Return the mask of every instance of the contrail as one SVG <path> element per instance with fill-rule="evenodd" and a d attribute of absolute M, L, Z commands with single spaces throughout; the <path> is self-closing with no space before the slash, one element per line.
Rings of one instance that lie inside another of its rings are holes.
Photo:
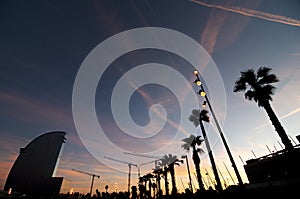
<path fill-rule="evenodd" d="M 293 115 L 299 112 L 300 112 L 300 107 L 298 108 L 297 108 L 291 111 L 280 118 L 280 119 L 284 119 L 285 118 Z"/>
<path fill-rule="evenodd" d="M 297 108 L 284 115 L 278 118 L 281 120 L 291 116 L 300 112 L 300 107 Z M 268 126 L 269 125 L 271 124 L 268 122 L 266 123 L 265 123 L 255 128 L 255 132 L 256 131 L 263 128 Z"/>
<path fill-rule="evenodd" d="M 275 14 L 267 13 L 268 12 L 259 11 L 247 8 L 232 6 L 226 6 L 214 4 L 212 4 L 205 2 L 194 0 L 189 0 L 191 1 L 198 4 L 208 7 L 215 8 L 232 12 L 247 16 L 254 17 L 280 23 L 295 26 L 300 27 L 300 20 L 295 19 L 288 17 Z"/>

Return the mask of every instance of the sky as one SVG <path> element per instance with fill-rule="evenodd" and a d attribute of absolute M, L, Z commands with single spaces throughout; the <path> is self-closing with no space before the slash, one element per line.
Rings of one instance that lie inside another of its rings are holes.
<path fill-rule="evenodd" d="M 70 186 L 75 191 L 86 193 L 90 190 L 91 176 L 71 170 L 75 169 L 94 174 L 100 175 L 100 179 L 95 178 L 94 189 L 105 191 L 104 186 L 109 184 L 109 191 L 127 191 L 128 163 L 140 165 L 141 176 L 154 169 L 153 159 L 127 154 L 132 153 L 160 156 L 171 153 L 179 158 L 187 153 L 192 174 L 193 183 L 197 186 L 191 153 L 186 152 L 181 148 L 182 140 L 190 135 L 202 135 L 200 129 L 195 127 L 188 119 L 193 109 L 200 109 L 204 98 L 196 94 L 199 89 L 194 83 L 193 71 L 198 69 L 201 80 L 244 183 L 248 182 L 243 166 L 247 160 L 265 155 L 282 149 L 282 144 L 265 111 L 253 101 L 245 100 L 243 93 L 233 93 L 234 83 L 239 77 L 241 71 L 262 66 L 269 66 L 280 81 L 274 84 L 276 88 L 271 105 L 294 145 L 299 144 L 296 138 L 300 130 L 299 118 L 300 114 L 300 36 L 300 2 L 295 0 L 286 1 L 282 0 L 258 0 L 244 1 L 238 0 L 218 1 L 160 0 L 68 1 L 43 0 L 39 1 L 2 1 L 0 8 L 0 49 L 1 53 L 0 64 L 1 69 L 0 78 L 0 189 L 3 189 L 6 178 L 19 152 L 19 148 L 24 147 L 38 136 L 50 131 L 61 130 L 65 131 L 67 140 L 63 148 L 55 174 L 70 180 Z M 205 125 L 212 151 L 221 174 L 221 181 L 228 185 L 237 183 L 236 177 L 210 111 L 210 122 Z M 175 169 L 178 190 L 182 192 L 188 181 L 186 163 Z M 213 177 L 211 166 L 206 152 L 201 157 L 201 170 L 205 182 L 209 184 L 209 177 Z M 132 166 L 131 185 L 137 185 L 138 169 Z M 206 150 L 204 142 L 201 147 Z M 107 159 L 112 157 L 118 161 Z"/>

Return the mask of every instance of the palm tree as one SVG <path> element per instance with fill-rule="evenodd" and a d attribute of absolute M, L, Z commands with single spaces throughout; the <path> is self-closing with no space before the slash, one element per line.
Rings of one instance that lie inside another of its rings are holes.
<path fill-rule="evenodd" d="M 161 158 L 157 163 L 160 168 L 162 168 L 162 172 L 165 183 L 165 188 L 166 196 L 170 195 L 169 194 L 168 178 L 168 171 L 169 173 L 168 166 L 168 160 L 164 158 Z"/>
<path fill-rule="evenodd" d="M 152 186 L 151 184 L 153 191 L 153 195 L 155 195 L 151 198 L 156 198 L 156 194 L 157 184 L 154 182 L 152 182 Z"/>
<path fill-rule="evenodd" d="M 191 135 L 189 137 L 182 140 L 185 143 L 180 146 L 183 148 L 183 149 L 189 152 L 191 147 L 193 151 L 193 153 L 192 158 L 195 166 L 197 178 L 200 190 L 205 190 L 200 170 L 200 158 L 198 154 L 198 153 L 202 153 L 204 152 L 203 149 L 197 147 L 195 146 L 200 146 L 201 144 L 204 140 L 201 139 L 201 136 L 197 136 Z"/>
<path fill-rule="evenodd" d="M 210 121 L 207 110 L 201 110 L 201 112 L 198 110 L 194 109 L 192 112 L 192 116 L 191 114 L 189 120 L 192 121 L 196 128 L 197 127 L 200 125 L 200 126 L 205 142 L 208 153 L 212 167 L 216 182 L 216 190 L 221 191 L 222 191 L 222 185 L 220 180 L 215 162 L 213 155 L 208 139 L 204 126 L 203 122 L 208 122 Z"/>
<path fill-rule="evenodd" d="M 244 91 L 245 98 L 249 100 L 253 100 L 258 103 L 258 107 L 263 107 L 268 115 L 280 138 L 285 147 L 286 150 L 291 150 L 294 148 L 292 144 L 280 122 L 272 108 L 269 102 L 273 100 L 271 96 L 274 94 L 275 87 L 270 85 L 279 81 L 275 74 L 269 73 L 271 72 L 271 68 L 263 66 L 258 68 L 256 74 L 254 69 L 249 69 L 241 72 L 241 76 L 235 83 L 233 91 L 236 92 Z"/>
<path fill-rule="evenodd" d="M 160 198 L 161 196 L 161 192 L 162 192 L 161 188 L 161 184 L 160 182 L 161 178 L 160 175 L 163 174 L 163 169 L 161 168 L 155 168 L 153 172 L 155 174 L 156 178 L 158 191 L 157 196 L 157 198 Z"/>
<path fill-rule="evenodd" d="M 180 163 L 183 163 L 183 161 L 178 159 L 179 158 L 175 155 L 169 154 L 167 156 L 167 154 L 162 157 L 167 160 L 168 168 L 171 176 L 172 186 L 172 195 L 176 194 L 177 192 L 175 173 L 175 165 L 180 166 L 179 162 Z"/>
<path fill-rule="evenodd" d="M 148 198 L 152 198 L 151 197 L 152 184 L 151 179 L 154 178 L 154 175 L 150 173 L 149 173 L 145 175 L 144 176 L 145 180 L 146 178 L 146 183 L 149 182 L 148 183 L 148 190 L 149 188 L 148 192 L 146 189 L 146 193 L 148 196 Z M 145 183 L 145 187 L 146 185 Z"/>
<path fill-rule="evenodd" d="M 144 198 L 146 194 L 146 186 L 147 180 L 145 176 L 140 176 L 139 179 L 139 183 L 138 185 L 140 194 L 140 198 Z"/>

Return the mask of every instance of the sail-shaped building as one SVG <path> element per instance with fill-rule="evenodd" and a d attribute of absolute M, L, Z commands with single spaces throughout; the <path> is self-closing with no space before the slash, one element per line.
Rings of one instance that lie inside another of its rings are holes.
<path fill-rule="evenodd" d="M 4 188 L 5 191 L 10 191 L 17 192 L 27 194 L 43 194 L 41 195 L 57 194 L 59 193 L 64 179 L 61 177 L 53 177 L 63 147 L 62 147 L 66 140 L 65 135 L 67 134 L 62 131 L 54 131 L 43 134 L 39 136 L 33 140 L 25 147 L 20 149 L 20 153 L 13 165 L 8 175 Z"/>

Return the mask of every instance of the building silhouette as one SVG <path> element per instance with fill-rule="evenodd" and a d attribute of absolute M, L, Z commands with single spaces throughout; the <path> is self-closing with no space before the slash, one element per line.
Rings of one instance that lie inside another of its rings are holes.
<path fill-rule="evenodd" d="M 294 150 L 290 151 L 283 149 L 258 158 L 247 160 L 244 168 L 250 184 L 264 186 L 276 185 L 285 186 L 293 186 L 291 185 L 300 186 L 300 164 L 299 160 L 300 156 L 300 144 L 294 146 Z M 300 136 L 297 136 L 298 141 L 300 141 Z"/>
<path fill-rule="evenodd" d="M 53 131 L 41 135 L 36 138 L 29 143 L 25 148 L 21 148 L 19 155 L 15 161 L 8 175 L 4 188 L 5 191 L 10 191 L 22 193 L 27 194 L 35 194 L 48 195 L 59 194 L 64 180 L 62 177 L 53 177 L 56 168 L 63 144 L 64 144 L 66 139 L 65 137 L 66 133 L 62 131 Z"/>

